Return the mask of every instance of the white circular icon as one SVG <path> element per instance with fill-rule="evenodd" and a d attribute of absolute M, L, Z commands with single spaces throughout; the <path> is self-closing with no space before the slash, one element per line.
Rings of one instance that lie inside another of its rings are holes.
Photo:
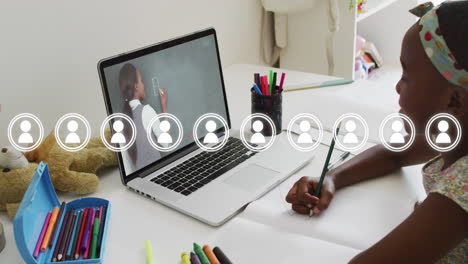
<path fill-rule="evenodd" d="M 35 115 L 28 113 L 23 113 L 14 117 L 10 122 L 8 128 L 8 137 L 10 144 L 18 150 L 24 152 L 31 151 L 37 148 L 41 143 L 43 139 L 44 135 L 44 128 L 40 120 Z M 32 126 L 31 121 L 36 123 L 39 133 L 37 140 L 34 140 L 32 134 L 31 136 L 31 132 Z M 21 133 L 16 140 L 13 136 L 13 129 L 15 125 L 20 119 L 21 121 L 19 126 Z M 26 147 L 20 145 L 27 145 L 31 145 Z"/>
<path fill-rule="evenodd" d="M 229 127 L 227 123 L 221 115 L 214 113 L 207 113 L 198 118 L 194 125 L 193 130 L 193 137 L 196 143 L 202 150 L 210 152 L 216 151 L 221 149 L 227 142 L 229 138 Z M 225 134 L 223 139 L 220 143 L 219 137 L 215 133 L 218 128 L 216 120 L 218 120 L 218 124 L 219 123 L 223 125 Z M 201 123 L 206 120 L 203 131 L 206 132 L 202 140 L 200 140 L 198 130 Z"/>
<path fill-rule="evenodd" d="M 70 113 L 63 116 L 57 121 L 54 132 L 56 140 L 59 146 L 63 149 L 70 152 L 76 152 L 85 148 L 89 141 L 91 137 L 91 130 L 89 122 L 82 115 L 75 113 Z M 86 135 L 83 140 L 78 134 L 77 131 L 79 130 L 80 126 L 77 120 L 81 121 L 80 123 L 85 126 Z M 66 136 L 63 142 L 60 133 L 62 124 L 66 122 L 66 128 L 65 132 Z"/>
<path fill-rule="evenodd" d="M 100 129 L 100 133 L 101 139 L 104 145 L 110 150 L 116 152 L 121 152 L 129 149 L 134 143 L 136 139 L 137 132 L 135 124 L 132 119 L 128 116 L 124 114 L 118 113 L 114 113 L 106 118 L 103 122 Z M 111 120 L 113 121 L 111 126 L 112 134 L 111 138 L 110 143 L 106 140 L 105 131 L 108 124 Z M 124 135 L 125 126 L 130 126 L 132 132 L 130 140 Z M 124 121 L 127 123 L 125 125 Z"/>
<path fill-rule="evenodd" d="M 432 117 L 429 121 L 425 129 L 425 133 L 426 139 L 430 146 L 435 150 L 442 152 L 447 152 L 454 149 L 457 146 L 461 139 L 462 134 L 462 130 L 461 126 L 459 122 L 453 115 L 446 113 L 441 113 Z M 456 128 L 457 132 L 455 139 L 451 138 L 448 132 L 450 128 L 450 124 L 445 119 L 450 120 Z M 437 134 L 434 140 L 431 137 L 431 129 L 434 122 L 437 122 Z"/>
<path fill-rule="evenodd" d="M 360 115 L 353 113 L 348 113 L 339 117 L 334 124 L 333 131 L 336 131 L 338 127 L 344 121 L 344 135 L 342 141 L 339 137 L 339 135 L 334 134 L 336 144 L 343 150 L 353 152 L 351 151 L 356 151 L 363 147 L 366 143 L 368 139 L 369 135 L 369 131 L 367 123 Z M 360 141 L 357 135 L 358 124 L 359 122 L 359 130 L 364 134 L 362 139 Z"/>
<path fill-rule="evenodd" d="M 379 132 L 379 136 L 382 143 L 384 147 L 391 151 L 397 152 L 401 152 L 407 150 L 413 143 L 415 139 L 416 132 L 414 124 L 411 119 L 407 116 L 403 114 L 399 113 L 394 113 L 387 116 L 382 122 L 380 126 Z M 411 131 L 408 132 L 410 137 L 407 143 L 403 135 L 404 129 L 404 122 L 408 123 Z M 387 141 L 385 133 L 388 128 L 387 125 L 391 121 L 391 133 L 390 137 Z"/>
<path fill-rule="evenodd" d="M 323 136 L 323 128 L 321 123 L 319 119 L 315 116 L 311 114 L 306 113 L 302 113 L 295 116 L 289 123 L 287 130 L 287 134 L 288 140 L 292 146 L 297 150 L 304 152 L 312 151 L 319 145 L 322 140 Z M 311 122 L 315 123 L 318 130 L 318 136 L 314 142 L 310 133 L 311 127 Z M 301 120 L 299 124 L 300 134 L 295 141 L 292 136 L 293 126 L 300 120 Z"/>
<path fill-rule="evenodd" d="M 168 152 L 173 150 L 177 148 L 180 144 L 183 138 L 183 128 L 181 123 L 178 118 L 171 114 L 167 113 L 161 113 L 152 118 L 146 130 L 148 140 L 153 147 L 158 150 L 162 152 Z M 167 119 L 173 120 L 171 121 L 178 126 L 178 134 L 177 138 L 174 143 L 173 137 L 169 132 L 171 129 L 171 123 Z M 153 138 L 154 124 L 159 121 L 159 135 L 156 140 Z"/>
<path fill-rule="evenodd" d="M 264 114 L 260 113 L 256 113 L 248 116 L 242 122 L 240 130 L 240 134 L 241 140 L 245 146 L 249 149 L 253 151 L 259 152 L 267 150 L 268 148 L 272 146 L 276 138 L 276 127 L 274 123 L 271 118 Z M 255 119 L 252 125 L 253 134 L 248 141 L 246 138 L 245 131 L 246 125 L 253 120 Z M 265 128 L 265 124 L 267 124 L 271 130 L 272 134 L 268 142 L 265 137 L 262 133 Z"/>

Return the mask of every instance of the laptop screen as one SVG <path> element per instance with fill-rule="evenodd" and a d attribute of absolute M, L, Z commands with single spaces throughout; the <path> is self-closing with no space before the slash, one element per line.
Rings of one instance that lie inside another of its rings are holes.
<path fill-rule="evenodd" d="M 183 128 L 183 132 L 179 146 L 169 152 L 163 151 L 158 151 L 149 144 L 136 144 L 119 154 L 123 176 L 127 177 L 165 158 L 194 143 L 193 132 L 193 127 L 199 117 L 207 113 L 215 113 L 228 120 L 228 116 L 216 39 L 213 29 L 211 34 L 198 36 L 196 34 L 156 45 L 145 49 L 124 55 L 128 60 L 121 60 L 114 64 L 108 65 L 101 65 L 101 79 L 106 96 L 108 112 L 112 113 L 122 113 L 128 115 L 133 121 L 137 130 L 135 143 L 147 139 L 148 135 L 147 128 L 155 116 L 162 113 L 169 113 L 176 117 L 180 122 Z M 153 137 L 158 138 L 162 135 L 153 128 Z M 154 127 L 158 127 L 163 121 L 159 118 Z M 144 52 L 140 52 L 154 48 L 154 52 Z M 200 138 L 204 134 L 196 134 Z"/>

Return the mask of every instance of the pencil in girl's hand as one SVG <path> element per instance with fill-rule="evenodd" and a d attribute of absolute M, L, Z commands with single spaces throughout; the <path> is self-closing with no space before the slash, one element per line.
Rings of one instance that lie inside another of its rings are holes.
<path fill-rule="evenodd" d="M 323 167 L 322 172 L 317 188 L 315 195 L 318 198 L 320 198 L 321 192 L 322 187 L 325 176 L 328 171 L 328 168 L 335 144 L 335 138 L 339 136 L 338 135 L 340 129 L 341 123 L 339 123 L 336 129 L 335 135 L 333 136 L 332 141 L 330 145 L 326 159 Z M 313 211 L 314 207 L 313 205 L 309 210 L 309 216 L 313 216 Z"/>

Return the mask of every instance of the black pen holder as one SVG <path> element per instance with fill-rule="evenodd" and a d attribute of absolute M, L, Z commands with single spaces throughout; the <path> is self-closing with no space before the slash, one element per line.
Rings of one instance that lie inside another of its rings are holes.
<path fill-rule="evenodd" d="M 276 130 L 276 135 L 280 134 L 282 130 L 282 93 L 275 93 L 271 95 L 261 95 L 253 90 L 251 92 L 251 110 L 252 114 L 257 114 L 259 113 L 264 114 L 270 118 L 273 122 L 275 126 Z M 263 129 L 259 132 L 265 136 L 269 136 L 273 135 L 271 125 L 265 119 L 257 117 L 253 117 L 251 121 L 251 133 L 256 133 L 259 131 L 254 131 L 253 126 L 254 122 L 257 120 L 261 121 L 263 125 Z M 278 87 L 274 90 L 278 91 Z"/>

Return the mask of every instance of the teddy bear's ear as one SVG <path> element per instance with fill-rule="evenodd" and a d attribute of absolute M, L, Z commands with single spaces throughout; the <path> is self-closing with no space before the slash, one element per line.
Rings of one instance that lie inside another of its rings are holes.
<path fill-rule="evenodd" d="M 56 142 L 56 140 L 53 132 L 51 132 L 43 141 L 40 145 L 39 147 L 32 151 L 24 153 L 28 161 L 38 163 L 42 161 L 45 161 L 48 156 L 51 149 L 55 146 Z"/>

